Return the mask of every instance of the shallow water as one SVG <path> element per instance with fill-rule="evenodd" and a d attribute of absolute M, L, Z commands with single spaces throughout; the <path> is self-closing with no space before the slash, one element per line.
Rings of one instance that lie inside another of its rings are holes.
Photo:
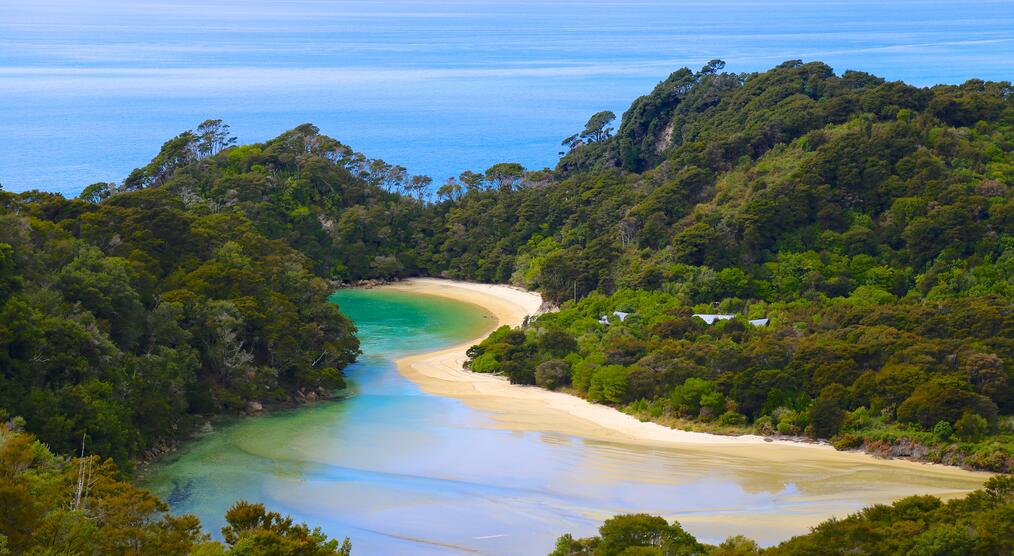
<path fill-rule="evenodd" d="M 321 527 L 334 537 L 351 536 L 355 554 L 542 554 L 550 552 L 554 539 L 562 533 L 591 534 L 603 518 L 620 512 L 647 511 L 677 519 L 704 541 L 718 542 L 731 534 L 744 533 L 768 545 L 803 531 L 816 521 L 908 493 L 950 493 L 975 487 L 975 480 L 933 475 L 928 467 L 897 468 L 876 461 L 763 463 L 738 455 L 718 454 L 705 450 L 664 450 L 589 441 L 564 435 L 496 429 L 492 418 L 457 401 L 426 394 L 397 372 L 392 361 L 399 356 L 460 343 L 491 324 L 491 316 L 476 307 L 441 298 L 383 290 L 341 290 L 333 298 L 359 327 L 365 355 L 347 372 L 354 385 L 349 399 L 239 421 L 195 441 L 175 460 L 154 470 L 147 485 L 169 499 L 174 512 L 196 512 L 209 530 L 218 532 L 225 511 L 237 498 L 263 502 L 271 508 Z"/>
<path fill-rule="evenodd" d="M 1009 0 L 926 1 L 922 0 L 261 0 L 0 0 L 0 137 L 0 181 L 8 191 L 37 188 L 74 194 L 95 181 L 119 181 L 152 158 L 164 141 L 208 118 L 224 118 L 242 142 L 262 141 L 307 121 L 363 152 L 432 176 L 437 183 L 466 169 L 479 170 L 509 159 L 533 168 L 555 165 L 562 139 L 580 130 L 591 113 L 607 109 L 620 113 L 671 72 L 685 65 L 696 69 L 712 58 L 723 58 L 732 72 L 762 71 L 789 59 L 824 60 L 840 72 L 852 68 L 923 85 L 976 78 L 1009 80 L 1014 72 L 1014 13 Z"/>

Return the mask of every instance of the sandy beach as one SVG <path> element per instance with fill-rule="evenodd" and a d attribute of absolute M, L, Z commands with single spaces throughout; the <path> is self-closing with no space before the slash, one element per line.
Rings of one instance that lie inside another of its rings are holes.
<path fill-rule="evenodd" d="M 520 325 L 525 317 L 536 314 L 543 302 L 538 294 L 507 286 L 469 283 L 437 279 L 412 279 L 382 287 L 393 290 L 450 298 L 479 306 L 490 314 L 490 326 L 485 330 L 479 330 L 474 340 L 443 350 L 402 358 L 397 361 L 399 371 L 429 393 L 456 398 L 491 415 L 496 427 L 519 431 L 537 431 L 567 434 L 594 441 L 640 445 L 663 449 L 670 448 L 686 451 L 705 451 L 714 458 L 741 458 L 774 463 L 797 462 L 800 466 L 816 465 L 845 469 L 863 466 L 906 468 L 921 474 L 965 481 L 971 486 L 984 480 L 990 474 L 967 471 L 952 467 L 899 460 L 881 460 L 862 453 L 838 451 L 827 445 L 771 440 L 756 435 L 726 436 L 672 429 L 655 423 L 645 422 L 601 404 L 594 404 L 572 395 L 526 386 L 511 385 L 505 378 L 467 371 L 463 368 L 467 348 L 477 343 L 496 327 L 504 324 L 514 326 Z"/>

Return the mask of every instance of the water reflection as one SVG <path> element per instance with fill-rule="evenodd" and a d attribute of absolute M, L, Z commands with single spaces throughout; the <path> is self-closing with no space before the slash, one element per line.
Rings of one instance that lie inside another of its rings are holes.
<path fill-rule="evenodd" d="M 367 355 L 348 371 L 357 393 L 346 400 L 239 421 L 202 439 L 152 477 L 152 485 L 169 499 L 175 512 L 196 512 L 212 531 L 222 526 L 221 515 L 236 498 L 260 501 L 338 536 L 350 535 L 357 554 L 546 554 L 560 533 L 590 534 L 604 518 L 620 512 L 645 511 L 678 519 L 704 541 L 717 542 L 734 533 L 744 533 L 768 545 L 802 531 L 824 518 L 910 493 L 951 492 L 975 487 L 973 482 L 900 468 L 867 459 L 834 461 L 802 454 L 791 461 L 760 460 L 718 448 L 661 449 L 586 440 L 561 434 L 503 430 L 487 415 L 456 400 L 427 395 L 397 373 L 391 361 L 395 355 L 447 345 L 470 336 L 485 316 L 473 307 L 440 299 L 376 291 L 343 293 L 338 300 L 359 325 Z"/>

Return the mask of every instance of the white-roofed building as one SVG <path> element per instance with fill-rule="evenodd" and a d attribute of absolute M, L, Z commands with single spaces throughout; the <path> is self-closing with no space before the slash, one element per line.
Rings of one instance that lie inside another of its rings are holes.
<path fill-rule="evenodd" d="M 694 314 L 691 316 L 697 317 L 705 321 L 709 325 L 710 325 L 717 321 L 722 320 L 729 320 L 735 318 L 735 314 Z"/>
<path fill-rule="evenodd" d="M 692 316 L 697 317 L 705 321 L 707 325 L 711 325 L 718 321 L 734 319 L 737 316 L 733 314 L 693 314 Z M 760 319 L 754 319 L 747 321 L 752 325 L 757 327 L 766 326 L 770 323 L 768 318 L 762 318 Z"/>

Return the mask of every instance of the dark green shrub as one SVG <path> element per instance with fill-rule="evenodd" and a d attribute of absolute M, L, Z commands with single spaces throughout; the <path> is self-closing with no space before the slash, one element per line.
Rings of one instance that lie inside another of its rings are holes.
<path fill-rule="evenodd" d="M 747 423 L 747 417 L 741 414 L 733 411 L 728 411 L 721 415 L 718 420 L 718 424 L 726 426 L 745 426 Z"/>
<path fill-rule="evenodd" d="M 552 359 L 538 365 L 535 370 L 535 383 L 539 386 L 547 389 L 554 390 L 570 383 L 571 377 L 571 373 L 570 364 L 566 361 L 559 359 Z"/>

